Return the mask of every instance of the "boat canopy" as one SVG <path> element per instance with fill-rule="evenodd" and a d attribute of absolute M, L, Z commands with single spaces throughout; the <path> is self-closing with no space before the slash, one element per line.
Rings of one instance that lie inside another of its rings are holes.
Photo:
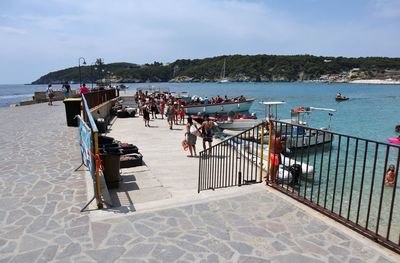
<path fill-rule="evenodd" d="M 265 106 L 265 116 L 266 120 L 268 120 L 273 119 L 278 120 L 278 106 L 281 105 L 286 104 L 286 102 L 284 101 L 262 101 L 264 102 L 259 102 Z"/>
<path fill-rule="evenodd" d="M 284 101 L 278 101 L 274 102 L 273 101 L 269 102 L 260 102 L 261 104 L 266 105 L 279 105 L 286 104 L 286 102 Z"/>

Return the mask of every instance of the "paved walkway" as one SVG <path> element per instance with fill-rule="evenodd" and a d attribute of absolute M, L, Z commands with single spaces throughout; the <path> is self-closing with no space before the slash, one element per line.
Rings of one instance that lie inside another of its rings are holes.
<path fill-rule="evenodd" d="M 120 214 L 109 219 L 95 218 L 79 211 L 88 198 L 84 172 L 72 172 L 80 163 L 76 129 L 66 127 L 63 104 L 56 101 L 56 106 L 50 107 L 44 104 L 15 108 L 0 109 L 0 121 L 2 125 L 0 160 L 0 262 L 111 262 L 115 261 L 124 262 L 400 262 L 400 257 L 378 246 L 372 242 L 323 218 L 296 205 L 279 194 L 265 189 L 244 195 L 192 204 L 148 212 Z"/>

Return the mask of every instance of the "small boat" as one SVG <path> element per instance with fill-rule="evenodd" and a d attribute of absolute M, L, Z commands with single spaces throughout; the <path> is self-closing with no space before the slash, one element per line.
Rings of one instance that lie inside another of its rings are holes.
<path fill-rule="evenodd" d="M 289 149 L 302 148 L 310 146 L 314 146 L 322 144 L 329 143 L 333 140 L 333 135 L 327 131 L 331 131 L 331 121 L 333 114 L 331 113 L 337 111 L 333 109 L 324 108 L 308 107 L 299 107 L 291 110 L 291 119 L 287 122 L 291 123 L 286 127 L 281 127 L 282 137 L 286 138 L 286 145 Z M 320 128 L 319 130 L 309 129 L 308 127 L 308 123 L 305 119 L 306 116 L 310 118 L 312 111 L 325 111 L 329 112 L 329 121 L 328 128 Z M 298 126 L 291 126 L 290 124 L 300 125 Z"/>
<path fill-rule="evenodd" d="M 256 118 L 255 114 L 250 115 L 246 114 L 236 114 L 233 112 L 229 112 L 227 117 L 221 118 L 216 121 L 217 124 L 220 129 L 225 130 L 225 129 L 235 131 L 243 131 L 251 128 L 261 123 L 263 121 Z"/>
<path fill-rule="evenodd" d="M 344 96 L 340 95 L 337 95 L 335 98 L 336 101 L 344 101 L 349 100 L 349 97 Z"/>
<path fill-rule="evenodd" d="M 123 84 L 119 84 L 121 85 L 117 85 L 116 88 L 120 90 L 127 90 L 129 87 Z"/>
<path fill-rule="evenodd" d="M 244 112 L 248 112 L 250 108 L 255 100 L 256 99 L 246 99 L 242 101 L 225 102 L 210 104 L 198 104 L 188 105 L 183 107 L 186 114 L 189 115 L 200 115 L 209 114 L 209 115 L 217 113 L 218 114 L 227 114 L 227 113 L 232 111 L 236 113 Z"/>

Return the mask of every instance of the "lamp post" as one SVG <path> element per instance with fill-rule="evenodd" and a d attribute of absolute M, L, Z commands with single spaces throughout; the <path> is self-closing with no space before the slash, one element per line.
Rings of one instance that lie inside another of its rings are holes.
<path fill-rule="evenodd" d="M 78 60 L 79 70 L 79 82 L 81 87 L 81 81 L 82 83 L 81 78 L 82 80 L 81 75 L 81 70 L 80 63 L 82 58 L 83 62 L 83 63 L 81 64 L 86 65 L 86 62 L 84 58 L 82 57 L 81 56 Z"/>

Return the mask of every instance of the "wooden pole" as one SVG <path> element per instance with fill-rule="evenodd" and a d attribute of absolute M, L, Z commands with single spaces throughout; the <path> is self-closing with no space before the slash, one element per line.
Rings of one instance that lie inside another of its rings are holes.
<path fill-rule="evenodd" d="M 100 164 L 97 162 L 100 162 L 99 152 L 98 141 L 98 134 L 96 131 L 94 134 L 94 151 L 97 158 L 95 158 L 96 166 L 95 174 L 96 186 L 95 197 L 96 195 L 97 205 L 99 209 L 102 209 L 103 208 L 103 204 L 101 200 L 101 186 L 99 172 Z"/>

